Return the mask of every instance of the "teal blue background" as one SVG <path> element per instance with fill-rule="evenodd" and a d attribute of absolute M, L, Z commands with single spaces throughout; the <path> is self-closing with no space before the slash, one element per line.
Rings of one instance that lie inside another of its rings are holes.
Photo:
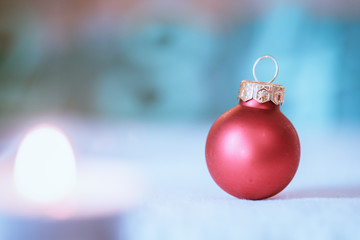
<path fill-rule="evenodd" d="M 31 118 L 45 116 L 63 116 L 72 115 L 95 118 L 148 121 L 212 121 L 223 112 L 236 104 L 237 92 L 242 79 L 252 80 L 252 65 L 259 56 L 270 54 L 277 59 L 280 69 L 278 77 L 274 82 L 286 86 L 285 102 L 281 110 L 298 126 L 319 126 L 358 125 L 360 118 L 360 66 L 359 62 L 360 46 L 360 25 L 359 4 L 350 5 L 346 1 L 338 6 L 333 2 L 295 4 L 272 2 L 256 11 L 256 5 L 244 2 L 230 13 L 215 7 L 209 12 L 189 4 L 188 12 L 182 10 L 174 16 L 170 9 L 176 9 L 171 2 L 146 5 L 139 3 L 135 9 L 124 4 L 124 10 L 114 13 L 100 7 L 107 2 L 95 4 L 89 2 L 90 14 L 85 2 L 77 8 L 69 2 L 51 4 L 38 0 L 35 4 L 20 1 L 8 2 L 1 7 L 0 32 L 0 112 L 4 118 Z M 270 80 L 275 69 L 271 61 L 262 61 L 257 70 L 259 79 L 265 81 Z M 143 7 L 145 13 L 139 14 L 136 9 Z M 206 0 L 201 7 L 210 7 Z"/>

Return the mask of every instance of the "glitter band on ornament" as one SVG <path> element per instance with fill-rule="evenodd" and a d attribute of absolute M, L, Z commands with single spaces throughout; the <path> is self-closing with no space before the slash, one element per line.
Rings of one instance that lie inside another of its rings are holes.
<path fill-rule="evenodd" d="M 253 99 L 260 103 L 263 103 L 271 101 L 275 104 L 278 105 L 282 105 L 284 101 L 285 89 L 285 87 L 281 85 L 271 83 L 255 81 L 243 80 L 241 83 L 238 95 L 238 99 L 240 99 L 244 101 L 249 101 L 247 100 Z"/>

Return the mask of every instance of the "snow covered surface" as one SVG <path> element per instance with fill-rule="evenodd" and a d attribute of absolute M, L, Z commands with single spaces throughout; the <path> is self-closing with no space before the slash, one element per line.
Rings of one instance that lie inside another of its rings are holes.
<path fill-rule="evenodd" d="M 281 193 L 269 199 L 260 201 L 251 201 L 234 198 L 221 190 L 210 177 L 205 162 L 204 151 L 206 136 L 212 123 L 194 124 L 150 124 L 126 122 L 128 123 L 65 124 L 61 125 L 69 135 L 70 140 L 74 142 L 75 153 L 110 157 L 132 162 L 144 173 L 147 185 L 147 197 L 140 206 L 122 218 L 121 225 L 123 239 L 147 240 L 176 239 L 277 239 L 360 239 L 360 131 L 342 128 L 335 130 L 319 130 L 298 129 L 302 148 L 300 164 L 297 174 L 288 187 Z"/>
<path fill-rule="evenodd" d="M 144 153 L 149 157 L 146 167 L 153 186 L 148 199 L 132 218 L 131 225 L 134 229 L 130 232 L 135 239 L 274 239 L 360 239 L 360 134 L 356 131 L 341 130 L 329 131 L 311 131 L 299 132 L 302 148 L 301 162 L 297 174 L 291 183 L 284 191 L 270 199 L 259 201 L 252 201 L 236 199 L 222 191 L 212 180 L 207 170 L 204 157 L 204 145 L 209 125 L 176 128 L 171 128 L 160 131 L 154 129 L 147 134 L 148 139 Z"/>

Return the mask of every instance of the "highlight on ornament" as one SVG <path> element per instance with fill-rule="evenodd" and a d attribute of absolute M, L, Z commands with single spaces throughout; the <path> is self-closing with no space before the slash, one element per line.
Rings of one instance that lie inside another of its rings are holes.
<path fill-rule="evenodd" d="M 75 185 L 76 179 L 76 165 L 73 150 L 68 140 L 60 130 L 50 126 L 40 126 L 29 132 L 22 141 L 18 149 L 16 156 L 14 170 L 14 181 L 17 191 L 24 197 L 36 203 L 52 203 L 60 200 L 68 194 Z"/>

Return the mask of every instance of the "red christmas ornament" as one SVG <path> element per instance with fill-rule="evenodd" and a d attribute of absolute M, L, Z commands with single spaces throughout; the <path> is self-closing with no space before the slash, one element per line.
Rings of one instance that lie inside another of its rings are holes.
<path fill-rule="evenodd" d="M 283 103 L 285 90 L 283 86 L 272 83 L 278 74 L 278 66 L 276 60 L 270 56 L 263 56 L 256 61 L 253 68 L 254 81 L 242 81 L 239 92 L 240 103 L 226 112 L 217 119 L 211 128 L 207 137 L 205 153 L 207 165 L 210 173 L 215 182 L 226 192 L 239 198 L 255 200 L 268 198 L 282 191 L 291 181 L 297 170 L 300 158 L 300 143 L 296 130 L 288 119 L 281 113 L 279 105 Z M 258 81 L 255 74 L 255 67 L 262 58 L 270 58 L 276 63 L 276 74 L 269 83 Z"/>

